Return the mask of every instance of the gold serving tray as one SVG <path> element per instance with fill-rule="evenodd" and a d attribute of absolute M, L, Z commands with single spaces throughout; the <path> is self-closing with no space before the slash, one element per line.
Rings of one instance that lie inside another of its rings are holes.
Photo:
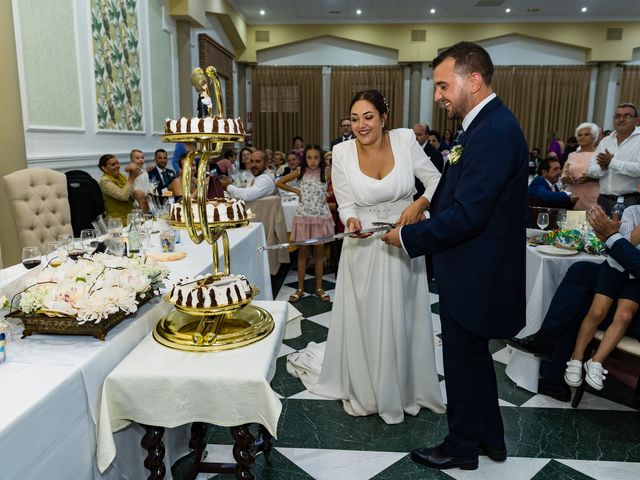
<path fill-rule="evenodd" d="M 232 312 L 209 317 L 195 316 L 176 309 L 170 312 L 160 320 L 153 331 L 153 336 L 158 342 L 167 347 L 185 351 L 198 352 L 208 352 L 234 349 L 248 345 L 268 336 L 274 328 L 274 322 L 272 316 L 265 309 L 252 305 L 247 305 Z"/>
<path fill-rule="evenodd" d="M 245 134 L 217 133 L 212 133 L 193 132 L 189 133 L 165 133 L 162 138 L 163 142 L 168 143 L 189 142 L 187 143 L 202 142 L 213 142 L 217 143 L 238 142 L 244 141 L 245 137 Z"/>

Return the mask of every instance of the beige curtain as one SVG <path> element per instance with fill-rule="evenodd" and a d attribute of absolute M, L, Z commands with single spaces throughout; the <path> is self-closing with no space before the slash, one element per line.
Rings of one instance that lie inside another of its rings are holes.
<path fill-rule="evenodd" d="M 492 84 L 493 89 L 509 109 L 514 113 L 520 124 L 530 148 L 539 147 L 544 154 L 548 146 L 551 132 L 555 132 L 560 140 L 564 142 L 568 136 L 572 136 L 576 127 L 582 122 L 587 121 L 589 86 L 591 75 L 591 67 L 585 66 L 547 66 L 541 67 L 513 66 L 495 68 Z M 433 127 L 441 131 L 450 127 L 454 132 L 460 122 L 446 119 L 446 112 L 434 103 L 433 120 Z"/>
<path fill-rule="evenodd" d="M 640 107 L 640 66 L 623 66 L 621 79 L 620 96 L 620 103 L 625 103 L 629 102 L 634 104 L 636 107 Z"/>
<path fill-rule="evenodd" d="M 332 67 L 331 72 L 330 106 L 331 132 L 330 136 L 333 140 L 339 133 L 339 119 L 349 115 L 349 106 L 354 95 L 359 91 L 367 89 L 377 89 L 384 95 L 390 108 L 387 125 L 391 128 L 402 127 L 403 101 L 403 66 L 398 66 L 365 66 L 361 67 Z"/>
<path fill-rule="evenodd" d="M 322 142 L 322 74 L 321 67 L 270 67 L 258 66 L 253 69 L 252 90 L 253 112 L 253 145 L 258 148 L 286 151 L 292 149 L 294 135 L 303 137 L 305 144 Z"/>

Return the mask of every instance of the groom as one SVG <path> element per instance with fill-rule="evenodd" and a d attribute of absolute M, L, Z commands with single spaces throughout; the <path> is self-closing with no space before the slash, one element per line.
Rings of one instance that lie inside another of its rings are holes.
<path fill-rule="evenodd" d="M 478 467 L 478 454 L 485 454 L 495 461 L 504 461 L 507 455 L 492 358 L 488 347 L 489 339 L 507 337 L 518 332 L 525 325 L 525 263 L 527 204 L 528 148 L 516 119 L 490 89 L 493 67 L 490 56 L 481 46 L 461 41 L 433 59 L 435 98 L 447 110 L 448 118 L 462 121 L 463 131 L 458 138 L 459 145 L 451 150 L 430 207 L 431 219 L 394 229 L 381 237 L 384 242 L 403 248 L 412 257 L 431 253 L 440 296 L 444 368 L 447 396 L 448 435 L 440 445 L 413 450 L 410 457 L 416 462 L 438 469 L 459 467 L 470 471 Z"/>

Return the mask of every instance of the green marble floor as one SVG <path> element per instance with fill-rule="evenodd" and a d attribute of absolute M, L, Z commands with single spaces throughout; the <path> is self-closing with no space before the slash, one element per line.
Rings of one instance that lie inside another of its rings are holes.
<path fill-rule="evenodd" d="M 505 375 L 505 363 L 509 348 L 499 341 L 491 342 L 509 458 L 505 463 L 495 463 L 485 457 L 480 457 L 480 469 L 471 472 L 458 470 L 433 471 L 414 464 L 407 456 L 413 448 L 438 443 L 447 432 L 446 417 L 424 410 L 414 417 L 407 416 L 401 425 L 387 425 L 378 416 L 352 417 L 345 413 L 340 402 L 317 397 L 306 390 L 300 381 L 286 373 L 286 354 L 305 347 L 309 341 L 322 342 L 327 336 L 331 305 L 313 296 L 313 282 L 310 276 L 304 288 L 308 294 L 294 305 L 305 317 L 301 322 L 302 335 L 283 342 L 272 387 L 282 398 L 283 407 L 278 428 L 278 437 L 269 463 L 260 455 L 252 472 L 260 479 L 330 479 L 334 480 L 381 479 L 507 479 L 511 480 L 582 479 L 640 479 L 640 398 L 610 375 L 604 390 L 597 396 L 586 393 L 579 409 L 571 409 L 569 405 L 519 388 Z M 209 426 L 208 439 L 209 461 L 232 461 L 231 442 L 228 429 Z M 276 278 L 277 300 L 286 300 L 295 289 L 295 275 L 288 275 L 281 284 Z M 181 480 L 192 459 L 188 456 L 176 462 L 172 470 L 174 478 Z M 431 293 L 434 331 L 439 333 L 438 293 Z M 326 275 L 323 287 L 331 296 L 335 277 Z M 199 474 L 198 480 L 213 478 L 232 479 L 232 475 Z M 441 355 L 440 339 L 436 336 L 437 355 Z M 444 390 L 441 361 L 438 369 Z"/>

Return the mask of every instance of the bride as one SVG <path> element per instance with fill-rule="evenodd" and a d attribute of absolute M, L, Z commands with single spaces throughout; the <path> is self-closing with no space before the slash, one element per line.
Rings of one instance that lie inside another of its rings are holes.
<path fill-rule="evenodd" d="M 378 413 L 385 422 L 391 424 L 403 422 L 404 414 L 416 415 L 422 406 L 440 414 L 445 411 L 436 370 L 429 297 L 424 257 L 410 259 L 404 252 L 380 242 L 380 234 L 344 239 L 327 342 L 319 345 L 312 342 L 302 351 L 289 355 L 287 367 L 291 374 L 300 378 L 310 392 L 323 396 L 342 400 L 345 411 L 351 415 L 360 416 Z M 370 228 L 373 222 L 415 223 L 421 219 L 437 186 L 440 175 L 417 142 L 412 129 L 387 130 L 388 105 L 378 90 L 366 90 L 355 94 L 350 107 L 352 125 L 356 138 L 336 145 L 333 150 L 332 181 L 341 219 L 351 233 Z M 419 178 L 426 187 L 425 195 L 413 202 L 414 176 Z"/>

